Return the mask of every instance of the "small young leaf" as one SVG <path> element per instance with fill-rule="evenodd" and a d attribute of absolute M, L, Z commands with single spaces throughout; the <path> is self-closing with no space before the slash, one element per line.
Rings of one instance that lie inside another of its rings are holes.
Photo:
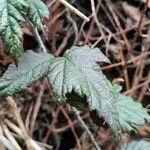
<path fill-rule="evenodd" d="M 117 103 L 117 107 L 119 114 L 119 118 L 121 127 L 127 132 L 135 131 L 136 132 L 138 127 L 142 125 L 147 121 L 149 122 L 150 120 L 150 115 L 148 115 L 147 110 L 143 108 L 141 104 L 134 101 L 133 100 L 133 99 L 127 96 L 120 94 L 119 97 L 119 99 Z"/>
<path fill-rule="evenodd" d="M 146 140 L 148 141 L 141 139 L 143 140 L 137 140 L 139 139 L 135 140 L 137 139 L 129 141 L 128 141 L 122 145 L 121 144 L 120 150 L 150 150 L 150 141 Z"/>
<path fill-rule="evenodd" d="M 17 67 L 14 65 L 10 65 L 8 68 L 8 69 L 0 79 L 0 97 L 10 96 L 11 95 L 24 89 L 29 85 L 38 80 L 46 75 L 48 70 L 50 61 L 50 60 L 54 57 L 46 53 L 40 52 L 42 53 L 36 53 L 32 51 L 27 51 L 21 58 L 21 59 L 19 62 L 18 67 Z"/>

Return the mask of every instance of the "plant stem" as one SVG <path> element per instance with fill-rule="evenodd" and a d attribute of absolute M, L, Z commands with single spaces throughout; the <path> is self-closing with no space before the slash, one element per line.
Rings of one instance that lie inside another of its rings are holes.
<path fill-rule="evenodd" d="M 37 41 L 39 45 L 40 49 L 42 49 L 42 51 L 46 53 L 47 52 L 46 47 L 45 47 L 41 38 L 38 32 L 37 28 L 33 27 L 33 30 Z"/>
<path fill-rule="evenodd" d="M 77 15 L 83 19 L 87 22 L 89 21 L 89 18 L 87 17 L 77 9 L 70 4 L 65 0 L 59 0 L 60 2 L 72 11 Z"/>
<path fill-rule="evenodd" d="M 87 134 L 90 138 L 91 141 L 95 146 L 97 150 L 101 150 L 101 149 L 93 136 L 91 132 L 86 125 L 82 119 L 80 115 L 78 110 L 74 107 L 72 107 L 73 110 L 77 118 L 77 119 L 79 122 L 83 127 Z"/>

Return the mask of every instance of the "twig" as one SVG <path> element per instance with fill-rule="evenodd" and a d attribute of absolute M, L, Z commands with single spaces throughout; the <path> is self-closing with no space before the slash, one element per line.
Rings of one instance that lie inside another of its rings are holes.
<path fill-rule="evenodd" d="M 141 90 L 139 97 L 137 99 L 138 102 L 141 102 L 142 101 L 146 91 L 147 89 L 148 91 L 148 87 L 149 83 L 147 82 L 148 83 L 144 84 Z"/>
<path fill-rule="evenodd" d="M 12 135 L 13 133 L 14 137 L 17 137 L 18 139 L 18 137 L 24 140 L 24 136 L 21 130 L 19 129 L 21 128 L 19 128 L 13 123 L 7 119 L 4 120 L 4 121 L 6 124 L 13 132 Z M 38 142 L 40 141 L 36 141 L 34 142 L 39 143 L 37 144 L 43 147 L 45 147 L 50 150 L 52 149 L 52 146 L 48 145 L 44 143 Z"/>
<path fill-rule="evenodd" d="M 71 29 L 66 33 L 66 35 L 63 40 L 61 44 L 57 50 L 58 51 L 54 52 L 55 57 L 56 56 L 59 56 L 61 53 L 63 49 L 66 45 L 70 36 L 72 35 L 72 32 L 73 28 L 69 28 Z"/>
<path fill-rule="evenodd" d="M 140 84 L 135 87 L 134 87 L 131 89 L 123 93 L 123 94 L 128 95 L 131 93 L 144 85 L 149 84 L 150 82 L 150 78 L 144 82 Z"/>
<path fill-rule="evenodd" d="M 43 83 L 40 88 L 40 91 L 38 97 L 37 97 L 35 105 L 33 110 L 33 114 L 31 118 L 30 131 L 30 136 L 32 136 L 34 129 L 35 122 L 40 108 L 43 94 L 44 92 L 45 83 Z"/>
<path fill-rule="evenodd" d="M 59 128 L 53 128 L 53 132 L 55 132 L 60 133 L 65 131 L 69 129 L 70 127 L 70 125 L 66 125 L 66 126 Z M 74 126 L 77 124 L 77 120 L 74 120 L 74 122 L 73 120 L 71 124 Z M 81 118 L 84 119 L 90 116 L 89 115 L 88 112 L 86 115 Z"/>
<path fill-rule="evenodd" d="M 7 127 L 4 123 L 1 123 L 1 125 L 4 131 L 5 135 L 9 140 L 15 148 L 17 150 L 21 150 L 21 148 L 15 139 L 10 132 Z"/>
<path fill-rule="evenodd" d="M 53 147 L 50 145 L 36 141 L 39 145 L 46 148 L 46 150 L 53 150 Z"/>
<path fill-rule="evenodd" d="M 11 97 L 7 97 L 6 99 L 9 104 L 12 108 L 13 112 L 15 116 L 15 118 L 22 132 L 22 136 L 24 137 L 23 139 L 25 140 L 27 148 L 29 150 L 33 149 L 38 150 L 42 150 L 38 144 L 29 136 L 23 123 L 23 121 L 20 115 L 20 113 L 13 98 Z"/>
<path fill-rule="evenodd" d="M 77 15 L 83 19 L 87 22 L 89 21 L 89 18 L 87 17 L 82 13 L 70 4 L 65 0 L 59 0 L 60 2 L 72 11 Z"/>
<path fill-rule="evenodd" d="M 131 48 L 129 47 L 131 47 L 129 42 L 125 34 L 124 33 L 119 20 L 118 17 L 114 11 L 113 8 L 112 2 L 110 0 L 106 0 L 106 3 L 115 21 L 120 31 L 125 43 L 128 50 Z"/>
<path fill-rule="evenodd" d="M 122 62 L 124 62 L 123 67 L 124 76 L 126 85 L 126 90 L 129 90 L 130 88 L 129 78 L 128 74 L 127 65 L 127 60 L 126 62 L 125 57 L 122 50 L 120 48 L 119 51 L 120 49 L 120 54 Z"/>
<path fill-rule="evenodd" d="M 22 132 L 20 128 L 18 127 L 13 123 L 7 119 L 4 120 L 4 121 L 6 124 L 12 131 L 20 136 L 22 136 Z"/>
<path fill-rule="evenodd" d="M 130 48 L 130 44 L 125 34 L 124 33 L 119 20 L 117 15 L 116 14 L 113 10 L 113 7 L 111 2 L 109 1 L 111 0 L 106 0 L 108 7 L 117 25 L 121 33 L 125 43 L 128 50 L 128 52 Z M 120 54 L 122 61 L 125 61 L 124 66 L 124 72 L 126 87 L 126 89 L 129 90 L 130 86 L 129 85 L 129 81 L 128 72 L 126 64 L 126 60 L 122 51 L 121 49 L 120 52 L 121 56 Z"/>
<path fill-rule="evenodd" d="M 34 108 L 33 101 L 32 104 L 31 102 L 28 110 L 25 121 L 25 126 L 28 131 L 29 131 L 30 120 L 31 114 L 32 116 L 33 106 Z"/>
<path fill-rule="evenodd" d="M 50 133 L 51 134 L 53 126 L 54 126 L 57 121 L 57 120 L 60 110 L 58 106 L 57 110 L 53 115 L 53 120 L 49 125 L 48 130 L 45 136 L 42 141 L 43 143 L 47 143 L 47 141 L 49 137 Z"/>
<path fill-rule="evenodd" d="M 109 32 L 109 36 L 113 37 L 117 42 L 118 40 L 115 36 L 111 36 L 114 34 L 106 27 L 104 27 L 106 26 L 101 23 L 100 22 L 96 14 L 97 14 L 97 12 L 95 6 L 95 1 L 94 0 L 90 0 L 91 4 L 92 14 L 96 24 L 99 29 L 99 30 L 101 34 L 101 36 L 105 37 L 103 36 L 105 36 L 105 34 L 103 30 L 105 30 L 108 34 Z M 101 5 L 101 0 L 99 0 L 97 5 Z M 92 43 L 92 48 L 94 48 L 93 44 Z M 106 41 L 104 38 L 105 44 L 106 42 Z"/>
<path fill-rule="evenodd" d="M 106 35 L 98 37 L 96 41 L 93 45 L 92 47 L 95 47 L 101 40 L 105 40 L 105 39 L 109 38 L 109 35 Z M 113 33 L 111 33 L 111 36 L 115 38 L 117 42 L 121 43 L 120 42 L 120 41 L 116 39 L 116 36 L 118 36 L 122 34 L 120 31 L 119 32 Z M 125 33 L 136 28 L 135 24 L 134 26 L 131 27 L 126 29 L 122 29 L 123 32 Z M 146 22 L 142 24 L 142 26 L 146 26 L 150 24 L 150 21 L 146 21 Z"/>
<path fill-rule="evenodd" d="M 95 18 L 92 18 L 92 20 L 88 31 L 85 37 L 84 45 L 85 44 L 87 44 L 93 31 L 95 22 Z M 97 14 L 101 5 L 101 2 L 98 2 L 98 3 L 95 10 L 92 11 L 95 11 L 96 15 Z M 92 16 L 94 12 L 91 14 L 91 18 Z"/>
<path fill-rule="evenodd" d="M 20 128 L 24 134 L 24 135 L 28 137 L 28 135 L 24 126 L 23 122 L 21 118 L 20 113 L 13 98 L 11 97 L 6 97 L 6 99 L 9 104 L 12 108 L 14 114 L 17 122 Z"/>
<path fill-rule="evenodd" d="M 146 1 L 143 11 L 142 11 L 140 19 L 136 28 L 136 33 L 135 31 L 134 37 L 132 41 L 131 47 L 130 48 L 129 53 L 131 53 L 131 51 L 134 47 L 137 39 L 140 34 L 141 26 L 142 28 L 142 23 L 144 18 L 145 12 L 148 6 L 149 0 L 146 0 Z"/>
<path fill-rule="evenodd" d="M 70 118 L 62 106 L 60 106 L 60 108 L 62 112 L 67 120 L 67 121 L 70 126 L 72 132 L 76 140 L 77 145 L 80 150 L 81 148 L 81 146 L 80 141 L 76 132 L 75 131 L 74 127 Z"/>
<path fill-rule="evenodd" d="M 71 23 L 73 27 L 75 35 L 75 39 L 72 45 L 75 45 L 76 44 L 78 40 L 78 35 L 79 37 L 78 33 L 78 29 L 76 21 L 72 18 L 69 11 L 68 10 L 67 17 L 67 18 Z"/>
<path fill-rule="evenodd" d="M 6 150 L 7 147 L 8 149 L 9 150 L 10 148 L 14 148 L 12 144 L 10 143 L 8 139 L 4 137 L 4 135 L 1 125 L 0 128 L 0 146 L 1 150 Z"/>
<path fill-rule="evenodd" d="M 38 43 L 40 48 L 43 52 L 47 52 L 46 47 L 45 47 L 41 38 L 38 32 L 37 28 L 33 27 L 33 32 L 34 30 L 35 37 Z"/>
<path fill-rule="evenodd" d="M 101 149 L 93 136 L 91 132 L 86 125 L 82 119 L 80 115 L 78 110 L 76 108 L 72 107 L 73 110 L 77 118 L 77 119 L 81 125 L 82 125 L 86 132 L 89 137 L 90 137 L 91 141 L 95 146 L 97 150 L 101 150 Z"/>
<path fill-rule="evenodd" d="M 7 146 L 5 147 L 9 149 L 7 150 L 15 150 L 14 146 L 9 142 L 9 140 L 2 135 L 0 135 L 0 141 L 3 145 Z"/>
<path fill-rule="evenodd" d="M 132 59 L 127 61 L 127 64 L 133 63 L 139 60 L 139 59 L 143 59 L 143 57 L 145 57 L 149 55 L 150 55 L 150 52 L 145 52 L 147 53 L 144 53 L 134 58 L 132 58 Z M 106 66 L 102 67 L 102 70 L 110 69 L 111 68 L 120 66 L 124 64 L 126 62 L 124 61 L 117 63 Z"/>
<path fill-rule="evenodd" d="M 48 8 L 52 6 L 56 1 L 57 0 L 50 1 L 52 0 L 49 0 L 48 5 L 47 3 Z"/>
<path fill-rule="evenodd" d="M 96 24 L 99 29 L 100 32 L 103 37 L 105 35 L 103 30 L 102 29 L 106 30 L 109 34 L 110 33 L 109 29 L 105 28 L 105 26 L 100 23 L 97 17 L 96 13 L 95 4 L 94 0 L 90 0 L 91 4 L 92 14 Z M 99 6 L 101 4 L 101 0 L 97 2 L 99 2 Z M 106 43 L 106 42 L 104 39 L 105 43 Z"/>

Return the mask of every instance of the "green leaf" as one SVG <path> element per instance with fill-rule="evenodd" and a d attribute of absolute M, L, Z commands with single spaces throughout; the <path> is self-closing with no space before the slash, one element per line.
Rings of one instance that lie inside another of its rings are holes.
<path fill-rule="evenodd" d="M 127 132 L 135 131 L 136 132 L 138 127 L 142 125 L 147 121 L 148 123 L 150 120 L 150 116 L 147 112 L 146 109 L 143 108 L 141 104 L 134 101 L 133 100 L 132 98 L 121 94 L 119 95 L 119 99 L 117 103 L 117 107 L 119 114 L 119 118 L 121 127 Z"/>
<path fill-rule="evenodd" d="M 100 61 L 105 62 L 109 62 L 109 61 L 106 56 L 103 55 L 97 48 L 95 49 L 90 49 L 90 48 L 86 46 L 84 47 L 74 47 L 71 49 L 66 51 L 66 52 L 63 57 L 59 57 L 53 60 L 50 66 L 50 70 L 48 76 L 50 85 L 51 83 L 52 85 L 55 93 L 60 96 L 60 97 L 65 98 L 66 93 L 72 92 L 73 90 L 78 93 L 81 97 L 84 95 L 88 96 L 86 97 L 92 96 L 95 100 L 95 97 L 99 96 L 99 94 L 97 90 L 97 84 L 98 82 L 96 80 L 99 75 L 98 73 L 99 69 L 99 65 L 96 62 Z M 98 104 L 95 104 L 95 108 L 96 106 Z M 93 88 L 94 89 L 96 90 L 94 92 Z"/>
<path fill-rule="evenodd" d="M 15 93 L 24 89 L 29 85 L 43 77 L 47 75 L 48 77 L 49 83 L 52 87 L 55 94 L 59 99 L 60 102 L 66 102 L 82 110 L 89 110 L 95 113 L 100 117 L 103 117 L 105 121 L 108 124 L 117 141 L 119 138 L 121 128 L 127 132 L 136 131 L 139 126 L 143 125 L 146 121 L 150 121 L 150 117 L 142 105 L 138 103 L 133 101 L 130 97 L 120 94 L 121 87 L 118 85 L 112 85 L 108 79 L 104 75 L 99 67 L 98 62 L 105 62 L 110 63 L 106 56 L 103 55 L 98 48 L 91 49 L 87 46 L 83 47 L 74 47 L 69 50 L 61 57 L 54 57 L 46 53 L 36 53 L 31 51 L 27 51 L 21 58 L 17 67 L 14 65 L 10 65 L 8 69 L 4 75 L 0 79 L 0 97 L 9 96 Z"/>
<path fill-rule="evenodd" d="M 120 150 L 150 150 L 150 141 L 146 140 L 148 141 L 141 139 L 143 140 L 137 140 L 139 139 L 135 140 L 137 139 L 129 141 L 128 141 L 122 145 L 121 146 Z"/>
<path fill-rule="evenodd" d="M 116 137 L 117 139 L 119 136 L 119 120 L 118 113 L 115 102 L 118 97 L 118 91 L 116 92 L 111 84 L 104 75 L 100 69 L 99 64 L 98 66 L 97 62 L 105 62 L 109 63 L 109 61 L 106 56 L 104 56 L 98 48 L 92 49 L 87 46 L 83 46 L 85 47 L 74 47 L 71 49 L 66 51 L 66 52 L 63 57 L 60 57 L 53 60 L 50 66 L 49 72 L 48 75 L 49 82 L 57 96 L 59 96 L 61 101 L 64 101 L 66 98 L 66 94 L 69 93 L 74 92 L 80 96 L 82 97 L 86 96 L 88 99 L 87 101 L 90 109 L 93 110 L 97 110 L 97 112 L 99 116 L 103 116 L 110 126 Z"/>
<path fill-rule="evenodd" d="M 49 15 L 49 11 L 46 5 L 40 0 L 26 0 L 27 4 L 28 2 L 29 8 L 28 13 L 27 15 L 32 24 L 36 27 L 40 29 L 42 28 L 42 21 L 44 17 L 47 17 L 47 19 Z"/>
<path fill-rule="evenodd" d="M 119 122 L 120 126 L 124 131 L 128 133 L 132 133 L 134 131 L 136 133 L 138 129 L 139 126 L 141 126 L 147 122 L 150 122 L 150 116 L 147 112 L 146 109 L 144 109 L 140 103 L 134 101 L 131 97 L 120 94 L 118 95 L 119 99 L 115 99 L 118 101 L 114 104 L 117 106 L 116 108 L 118 112 Z M 95 116 L 95 112 L 91 112 L 91 115 L 94 122 L 95 123 L 98 125 L 99 125 L 103 124 L 96 118 L 98 118 L 96 114 Z M 117 90 L 119 91 L 119 88 L 121 87 L 117 87 L 115 84 Z M 112 109 L 111 107 L 110 109 Z"/>
<path fill-rule="evenodd" d="M 1 0 L 0 3 L 0 34 L 8 49 L 10 54 L 14 57 L 14 59 L 18 61 L 19 56 L 20 58 L 21 52 L 21 43 L 22 33 L 21 28 L 19 23 L 24 20 L 21 14 L 18 9 L 22 9 L 22 8 L 26 9 L 27 8 L 27 4 L 23 0 L 19 1 L 9 0 Z"/>
<path fill-rule="evenodd" d="M 50 55 L 42 52 L 40 53 L 36 53 L 32 51 L 27 51 L 21 58 L 21 59 L 19 62 L 18 67 L 17 67 L 14 65 L 10 65 L 8 68 L 8 69 L 0 79 L 0 97 L 10 96 L 11 95 L 24 89 L 29 85 L 38 80 L 46 75 L 50 64 L 49 64 L 51 59 L 54 57 Z"/>
<path fill-rule="evenodd" d="M 24 16 L 26 15 L 28 16 L 30 21 L 32 22 L 34 26 L 39 27 L 43 26 L 42 25 L 42 20 L 44 17 L 48 17 L 49 13 L 48 9 L 44 3 L 42 1 L 38 0 L 0 0 L 0 35 L 6 46 L 9 52 L 16 62 L 18 62 L 19 57 L 21 56 L 22 50 L 22 44 L 21 46 L 22 40 L 22 28 L 21 30 L 22 23 L 24 20 Z"/>

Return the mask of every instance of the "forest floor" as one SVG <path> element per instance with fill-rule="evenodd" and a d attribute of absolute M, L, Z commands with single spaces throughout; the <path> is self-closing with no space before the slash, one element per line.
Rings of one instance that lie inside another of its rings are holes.
<path fill-rule="evenodd" d="M 121 92 L 132 97 L 146 108 L 150 108 L 150 27 L 150 1 L 144 0 L 111 0 L 68 0 L 72 5 L 88 17 L 91 21 L 87 22 L 72 12 L 58 1 L 56 0 L 45 0 L 51 14 L 49 19 L 44 21 L 45 32 L 40 34 L 49 52 L 57 56 L 61 56 L 65 51 L 67 49 L 74 45 L 80 46 L 87 45 L 91 47 L 98 47 L 110 60 L 112 64 L 107 64 L 102 67 L 103 72 L 111 82 L 120 84 L 124 87 Z M 16 122 L 13 117 L 18 115 L 19 126 L 14 127 L 17 131 L 21 130 L 26 136 L 27 132 L 35 141 L 39 141 L 38 144 L 48 149 L 63 150 L 75 149 L 78 150 L 94 150 L 95 148 L 90 140 L 81 124 L 78 122 L 73 110 L 67 105 L 63 106 L 58 104 L 54 101 L 46 79 L 43 80 L 36 83 L 27 89 L 17 94 L 12 98 L 18 103 L 16 107 L 12 101 L 0 101 L 0 112 L 1 120 L 6 119 L 5 124 L 12 126 L 16 124 Z M 89 112 L 80 112 L 80 115 L 92 133 L 95 139 L 102 149 L 107 150 L 113 150 L 118 148 L 120 144 L 121 144 L 129 138 L 135 137 L 136 136 L 130 137 L 126 134 L 122 134 L 122 140 L 117 144 L 115 143 L 108 127 L 104 125 L 100 127 L 96 126 L 91 120 Z M 25 50 L 31 49 L 38 52 L 39 47 L 31 28 L 28 23 L 25 23 L 23 28 L 24 34 L 24 41 L 23 45 Z M 6 70 L 8 65 L 12 62 L 11 58 L 3 51 L 4 47 L 0 46 L 0 73 L 2 74 Z M 150 138 L 150 125 L 145 125 L 139 129 L 138 137 L 146 137 Z M 22 149 L 26 149 L 26 145 L 20 140 L 18 140 L 19 145 L 21 145 Z M 16 132 L 12 136 L 17 137 Z"/>

